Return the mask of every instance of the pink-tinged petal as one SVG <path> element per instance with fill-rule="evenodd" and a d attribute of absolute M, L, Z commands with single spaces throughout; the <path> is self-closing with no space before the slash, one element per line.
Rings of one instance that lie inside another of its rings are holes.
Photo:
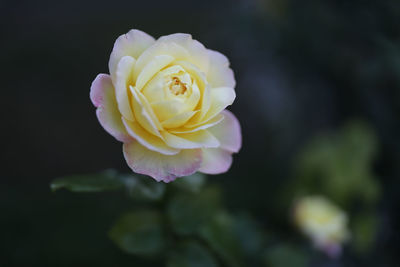
<path fill-rule="evenodd" d="M 124 143 L 123 148 L 124 156 L 129 166 L 134 172 L 150 176 L 159 181 L 170 182 L 174 180 L 178 177 L 187 176 L 196 172 L 200 166 L 202 161 L 202 153 L 201 149 L 181 150 L 177 155 L 164 155 L 148 149 L 137 142 L 135 141 L 128 143 Z"/>
<path fill-rule="evenodd" d="M 159 130 L 163 129 L 161 125 L 153 111 L 150 105 L 142 94 L 134 87 L 130 86 L 130 91 L 132 94 L 132 106 L 136 120 L 138 121 L 140 125 L 150 133 L 156 136 L 161 137 Z"/>
<path fill-rule="evenodd" d="M 242 144 L 241 130 L 239 122 L 235 116 L 228 110 L 225 110 L 220 113 L 225 117 L 222 121 L 216 125 L 208 129 L 220 142 L 220 146 L 221 148 L 233 153 L 237 153 L 240 149 Z"/>
<path fill-rule="evenodd" d="M 155 43 L 155 39 L 149 35 L 139 30 L 131 30 L 126 34 L 124 34 L 118 37 L 115 43 L 110 57 L 109 64 L 109 70 L 113 80 L 115 83 L 115 75 L 118 64 L 122 57 L 127 56 L 137 59 L 143 52 L 145 50 L 149 47 Z"/>
<path fill-rule="evenodd" d="M 207 78 L 212 87 L 229 87 L 234 88 L 236 84 L 233 71 L 229 67 L 229 62 L 227 58 L 222 54 L 218 52 L 209 49 L 208 51 L 210 62 L 210 67 L 207 73 Z"/>
<path fill-rule="evenodd" d="M 218 174 L 226 172 L 230 167 L 232 163 L 232 157 L 231 153 L 222 149 L 218 148 L 204 148 L 203 151 L 203 159 L 201 167 L 200 166 L 199 171 L 208 174 Z"/>
<path fill-rule="evenodd" d="M 205 46 L 196 40 L 193 40 L 191 34 L 177 33 L 169 35 L 160 37 L 156 42 L 172 42 L 177 44 L 181 46 L 187 50 L 190 54 L 190 58 L 189 62 L 195 65 L 199 68 L 204 72 L 208 72 L 209 68 L 209 55 L 208 50 L 204 47 Z"/>
<path fill-rule="evenodd" d="M 124 118 L 121 118 L 126 128 L 128 133 L 141 144 L 150 150 L 155 151 L 162 154 L 169 155 L 173 155 L 177 154 L 181 150 L 168 146 L 162 138 L 155 136 L 144 129 L 139 123 L 135 121 L 133 122 L 129 121 Z"/>
<path fill-rule="evenodd" d="M 116 78 L 113 82 L 115 86 L 115 92 L 119 110 L 123 117 L 131 121 L 134 121 L 134 118 L 129 101 L 128 91 L 129 89 L 129 85 L 131 82 L 131 76 L 135 62 L 135 59 L 129 56 L 124 56 L 119 62 L 116 73 Z"/>
<path fill-rule="evenodd" d="M 166 132 L 161 132 L 166 144 L 171 147 L 178 149 L 189 149 L 200 148 L 219 147 L 220 143 L 215 137 L 206 130 L 203 130 L 191 133 L 179 134 L 173 134 Z"/>
<path fill-rule="evenodd" d="M 92 83 L 90 91 L 90 96 L 91 100 L 95 107 L 97 107 L 96 113 L 99 121 L 102 126 L 105 130 L 119 141 L 124 142 L 129 142 L 132 138 L 128 134 L 121 120 L 121 115 L 118 109 L 116 101 L 114 89 L 110 76 L 105 74 L 99 74 Z"/>

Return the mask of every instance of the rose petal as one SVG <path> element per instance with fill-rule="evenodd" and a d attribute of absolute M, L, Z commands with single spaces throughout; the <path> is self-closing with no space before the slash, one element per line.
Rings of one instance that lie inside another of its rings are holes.
<path fill-rule="evenodd" d="M 187 176 L 192 174 L 197 171 L 201 164 L 202 158 L 201 149 L 181 150 L 177 155 L 165 155 L 149 150 L 134 140 L 133 142 L 124 144 L 123 147 L 124 156 L 129 166 L 134 172 L 150 176 L 159 181 L 169 182 L 174 180 L 177 177 Z"/>
<path fill-rule="evenodd" d="M 165 84 L 165 79 L 164 75 L 160 72 L 159 72 L 145 85 L 141 92 L 146 98 L 151 105 L 154 102 L 164 101 L 165 100 L 165 96 L 166 94 L 164 90 Z"/>
<path fill-rule="evenodd" d="M 166 55 L 159 55 L 161 56 L 156 56 L 153 60 L 148 63 L 140 73 L 137 78 L 136 83 L 136 87 L 138 91 L 141 91 L 145 84 L 155 75 L 162 69 L 171 63 L 174 59 L 172 56 Z"/>
<path fill-rule="evenodd" d="M 206 130 L 201 130 L 196 132 L 191 133 L 179 134 L 173 134 L 166 132 L 161 133 L 167 145 L 179 149 L 189 149 L 209 147 L 217 147 L 220 145 L 218 140 L 211 134 Z"/>
<path fill-rule="evenodd" d="M 196 40 L 193 40 L 191 34 L 177 33 L 169 35 L 160 37 L 156 42 L 172 42 L 177 44 L 181 46 L 187 50 L 190 54 L 190 58 L 189 62 L 195 65 L 199 68 L 204 72 L 208 72 L 209 68 L 209 54 L 207 50 L 201 43 Z"/>
<path fill-rule="evenodd" d="M 217 88 L 213 88 L 211 91 L 211 104 L 209 109 L 202 119 L 203 123 L 211 119 L 215 116 L 217 115 L 228 106 L 232 104 L 235 100 L 236 94 L 233 88 L 227 87 L 221 87 Z"/>
<path fill-rule="evenodd" d="M 198 67 L 191 63 L 186 61 L 176 61 L 175 63 L 180 66 L 190 74 L 196 81 L 198 85 L 202 92 L 205 87 L 206 87 L 207 83 L 207 79 L 205 73 L 198 68 Z"/>
<path fill-rule="evenodd" d="M 176 134 L 183 133 L 188 133 L 195 132 L 201 130 L 207 129 L 214 126 L 221 122 L 224 118 L 224 116 L 220 114 L 218 114 L 218 115 L 206 122 L 190 128 L 185 125 L 182 127 L 170 130 L 171 133 L 178 133 Z"/>
<path fill-rule="evenodd" d="M 147 64 L 153 60 L 157 56 L 164 55 L 168 55 L 173 57 L 176 61 L 183 60 L 187 60 L 190 56 L 186 50 L 182 47 L 175 43 L 156 43 L 150 47 L 142 53 L 136 62 L 133 73 L 133 79 L 136 80 L 139 75 Z"/>
<path fill-rule="evenodd" d="M 115 75 L 117 67 L 119 62 L 123 56 L 128 56 L 132 57 L 136 59 L 142 54 L 142 52 L 155 43 L 155 39 L 146 33 L 139 30 L 131 30 L 126 34 L 124 34 L 118 37 L 115 43 L 110 57 L 109 64 L 109 70 L 113 81 L 115 82 L 116 75 Z"/>
<path fill-rule="evenodd" d="M 213 88 L 220 87 L 229 87 L 234 88 L 236 84 L 233 71 L 229 67 L 229 63 L 228 59 L 224 55 L 219 52 L 208 49 L 208 51 L 210 62 L 210 67 L 207 73 L 207 81 L 211 84 Z"/>
<path fill-rule="evenodd" d="M 203 94 L 201 97 L 201 102 L 197 108 L 200 112 L 193 117 L 185 126 L 185 127 L 190 128 L 192 128 L 204 123 L 203 117 L 206 115 L 210 108 L 212 103 L 211 88 L 207 85 L 204 89 Z"/>
<path fill-rule="evenodd" d="M 159 130 L 163 129 L 161 125 L 154 113 L 150 105 L 142 94 L 134 87 L 130 86 L 130 90 L 132 94 L 132 106 L 134 111 L 135 117 L 141 126 L 149 132 L 156 136 L 161 137 Z"/>
<path fill-rule="evenodd" d="M 220 113 L 224 115 L 224 119 L 219 123 L 212 127 L 208 129 L 220 142 L 220 146 L 221 148 L 233 153 L 237 153 L 240 149 L 242 143 L 241 130 L 239 122 L 235 116 L 228 110 L 225 110 Z"/>
<path fill-rule="evenodd" d="M 232 158 L 231 153 L 220 148 L 204 148 L 203 151 L 203 159 L 201 167 L 200 166 L 199 171 L 208 174 L 218 174 L 226 172 L 230 167 L 232 163 Z"/>
<path fill-rule="evenodd" d="M 182 102 L 177 100 L 167 100 L 165 101 L 155 102 L 150 105 L 153 109 L 155 114 L 157 114 L 158 119 L 162 122 L 174 117 L 177 116 L 183 112 L 184 112 L 185 106 L 186 105 Z"/>
<path fill-rule="evenodd" d="M 189 112 L 184 112 L 177 115 L 166 120 L 161 123 L 163 127 L 167 129 L 176 128 L 181 126 L 185 124 L 189 119 L 195 115 L 198 111 L 187 111 Z"/>
<path fill-rule="evenodd" d="M 174 155 L 179 153 L 179 149 L 173 148 L 168 146 L 163 139 L 153 135 L 145 130 L 138 122 L 132 122 L 127 120 L 123 118 L 122 120 L 126 128 L 128 133 L 142 145 L 151 150 L 167 155 Z"/>
<path fill-rule="evenodd" d="M 96 111 L 97 117 L 100 123 L 105 130 L 119 141 L 123 142 L 127 142 L 131 140 L 131 138 L 128 134 L 121 120 L 121 115 L 118 109 L 116 101 L 114 89 L 110 76 L 105 74 L 99 74 L 92 83 L 90 91 L 90 97 L 92 102 L 97 109 Z"/>
<path fill-rule="evenodd" d="M 135 59 L 129 56 L 123 56 L 119 62 L 116 73 L 116 80 L 114 81 L 116 97 L 119 109 L 122 115 L 129 120 L 133 122 L 134 118 L 129 101 L 128 92 L 128 87 L 131 81 L 131 75 L 133 67 L 135 63 Z"/>

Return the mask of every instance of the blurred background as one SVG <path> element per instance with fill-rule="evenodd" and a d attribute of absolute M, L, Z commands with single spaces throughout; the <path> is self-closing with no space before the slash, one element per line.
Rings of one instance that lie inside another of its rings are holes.
<path fill-rule="evenodd" d="M 99 124 L 89 97 L 90 84 L 97 74 L 108 72 L 108 60 L 115 38 L 133 28 L 140 29 L 155 37 L 177 32 L 190 33 L 207 47 L 222 52 L 229 58 L 237 80 L 237 98 L 231 109 L 241 122 L 243 134 L 243 148 L 234 158 L 233 166 L 228 173 L 208 178 L 209 182 L 221 185 L 224 202 L 230 211 L 249 213 L 264 226 L 271 244 L 293 242 L 302 247 L 310 247 L 311 266 L 399 266 L 400 187 L 400 2 L 396 0 L 375 1 L 369 0 L 303 0 L 228 0 L 110 1 L 50 1 L 0 1 L 2 123 L 2 168 L 0 184 L 0 227 L 3 233 L 0 239 L 0 266 L 151 266 L 115 248 L 106 234 L 118 214 L 129 209 L 131 203 L 120 193 L 94 194 L 74 194 L 64 191 L 50 193 L 49 183 L 56 177 L 77 173 L 88 173 L 110 168 L 129 173 L 121 151 L 121 144 L 106 133 Z M 312 247 L 290 222 L 290 204 L 295 196 L 305 193 L 325 195 L 348 213 L 353 238 L 340 259 L 333 260 L 312 251 Z M 272 262 L 269 266 L 285 266 Z"/>

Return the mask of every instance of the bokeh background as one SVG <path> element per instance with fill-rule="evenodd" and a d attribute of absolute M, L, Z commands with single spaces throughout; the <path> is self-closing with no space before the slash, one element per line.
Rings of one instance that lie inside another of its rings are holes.
<path fill-rule="evenodd" d="M 243 149 L 234 158 L 234 164 L 228 173 L 209 178 L 211 183 L 220 184 L 229 210 L 251 214 L 266 227 L 272 240 L 303 240 L 290 223 L 289 209 L 285 209 L 288 199 L 300 188 L 304 188 L 310 172 L 322 179 L 343 181 L 327 188 L 320 184 L 310 191 L 327 194 L 351 214 L 362 215 L 358 220 L 372 222 L 360 230 L 363 238 L 355 248 L 348 248 L 341 259 L 333 260 L 313 253 L 313 266 L 399 266 L 400 190 L 400 2 L 396 0 L 375 1 L 369 0 L 303 0 L 228 0 L 110 1 L 50 1 L 4 0 L 0 2 L 1 115 L 2 129 L 0 197 L 0 266 L 133 266 L 148 266 L 114 247 L 106 234 L 118 214 L 128 209 L 131 204 L 122 194 L 73 194 L 63 191 L 51 194 L 49 184 L 53 178 L 76 173 L 88 173 L 110 168 L 129 172 L 121 151 L 121 145 L 104 131 L 97 121 L 94 108 L 89 99 L 90 84 L 97 74 L 107 72 L 108 60 L 115 38 L 133 28 L 140 29 L 156 37 L 177 32 L 190 33 L 207 47 L 228 55 L 237 80 L 237 98 L 231 109 L 240 120 L 243 133 Z M 304 239 L 301 244 L 310 246 Z"/>

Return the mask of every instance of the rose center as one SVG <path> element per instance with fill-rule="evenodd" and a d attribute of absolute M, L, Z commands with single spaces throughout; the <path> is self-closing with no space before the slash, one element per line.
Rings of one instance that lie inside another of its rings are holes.
<path fill-rule="evenodd" d="M 169 89 L 175 96 L 184 94 L 187 90 L 187 88 L 185 84 L 181 82 L 181 80 L 177 77 L 173 77 L 171 81 L 169 83 Z"/>

